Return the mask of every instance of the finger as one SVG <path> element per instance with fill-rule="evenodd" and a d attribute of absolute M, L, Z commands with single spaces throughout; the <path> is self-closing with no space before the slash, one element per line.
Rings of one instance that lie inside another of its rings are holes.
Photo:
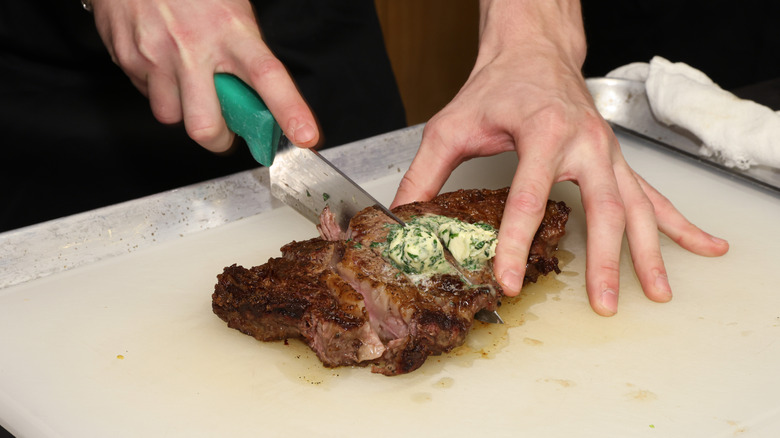
<path fill-rule="evenodd" d="M 506 295 L 513 296 L 518 295 L 523 285 L 530 246 L 534 236 L 543 218 L 554 175 L 553 170 L 549 165 L 549 161 L 540 156 L 522 156 L 510 188 L 500 226 L 494 264 L 494 272 Z"/>
<path fill-rule="evenodd" d="M 182 115 L 187 133 L 192 139 L 205 148 L 213 152 L 224 152 L 231 146 L 234 136 L 228 129 L 222 116 L 213 78 L 213 71 L 202 68 L 189 68 L 179 77 L 180 87 Z"/>
<path fill-rule="evenodd" d="M 659 228 L 665 234 L 682 247 L 696 254 L 706 256 L 719 256 L 724 254 L 730 249 L 727 241 L 711 235 L 705 232 L 687 220 L 674 206 L 670 201 L 639 176 L 635 175 L 637 181 L 654 206 Z"/>
<path fill-rule="evenodd" d="M 587 239 L 586 246 L 586 285 L 590 303 L 595 312 L 603 316 L 610 316 L 616 314 L 618 300 L 620 255 L 622 240 L 625 229 L 625 212 L 612 167 L 607 164 L 598 168 L 588 168 L 586 177 L 578 179 L 586 218 Z"/>
<path fill-rule="evenodd" d="M 182 119 L 182 105 L 178 85 L 174 79 L 166 75 L 159 74 L 155 75 L 151 75 L 148 80 L 148 95 L 152 112 L 156 119 L 162 123 L 167 124 L 179 123 Z"/>
<path fill-rule="evenodd" d="M 264 46 L 259 48 L 254 44 L 249 48 L 245 45 L 235 47 L 234 55 L 236 67 L 234 73 L 246 81 L 257 91 L 290 141 L 295 144 L 302 147 L 313 147 L 319 142 L 319 131 L 313 114 L 298 90 L 293 80 L 281 62 Z"/>
<path fill-rule="evenodd" d="M 428 200 L 437 195 L 452 172 L 461 163 L 461 158 L 458 154 L 458 149 L 429 128 L 433 125 L 427 125 L 424 130 L 421 144 L 416 155 L 401 181 L 395 197 L 391 204 L 391 208 L 400 205 L 406 204 L 411 202 Z"/>
<path fill-rule="evenodd" d="M 150 93 L 148 82 L 149 71 L 152 66 L 140 55 L 134 47 L 128 47 L 123 50 L 118 50 L 114 61 L 123 71 L 127 75 L 131 82 L 144 96 L 148 98 Z"/>
<path fill-rule="evenodd" d="M 658 228 L 653 205 L 642 189 L 637 180 L 634 173 L 624 161 L 615 166 L 616 177 L 619 183 L 619 190 L 625 206 L 626 218 L 626 234 L 635 271 L 645 295 L 650 299 L 657 302 L 666 302 L 671 300 L 672 296 L 660 247 Z"/>

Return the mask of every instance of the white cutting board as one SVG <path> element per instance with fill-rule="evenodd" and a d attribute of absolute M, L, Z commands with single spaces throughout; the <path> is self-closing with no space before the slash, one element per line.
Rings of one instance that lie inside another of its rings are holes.
<path fill-rule="evenodd" d="M 661 240 L 675 299 L 664 305 L 645 300 L 624 254 L 619 315 L 609 318 L 596 316 L 588 306 L 584 289 L 584 219 L 577 189 L 569 183 L 555 186 L 552 196 L 574 207 L 560 253 L 564 273 L 527 288 L 522 299 L 501 308 L 507 326 L 477 326 L 465 346 L 447 355 L 431 358 L 418 372 L 391 378 L 370 373 L 368 369 L 325 369 L 300 342 L 261 343 L 228 327 L 212 313 L 210 298 L 217 273 L 234 262 L 248 266 L 263 263 L 285 243 L 314 236 L 315 228 L 287 207 L 0 291 L 0 423 L 19 436 L 106 437 L 319 436 L 414 436 L 645 437 L 776 437 L 780 432 L 780 263 L 779 199 L 674 158 L 635 139 L 621 137 L 625 153 L 632 166 L 669 197 L 693 222 L 731 242 L 731 251 L 722 258 L 704 258 L 683 251 L 667 238 Z M 452 179 L 448 187 L 500 187 L 509 183 L 514 164 L 505 157 L 469 161 Z M 389 202 L 402 172 L 366 186 L 381 200 Z"/>

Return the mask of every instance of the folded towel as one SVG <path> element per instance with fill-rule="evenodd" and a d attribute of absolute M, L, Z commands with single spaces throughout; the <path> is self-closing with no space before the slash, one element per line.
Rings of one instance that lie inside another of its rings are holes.
<path fill-rule="evenodd" d="M 656 55 L 649 63 L 632 63 L 618 68 L 607 74 L 607 77 L 644 81 L 649 103 L 656 118 L 663 123 L 679 126 L 696 135 L 703 143 L 701 155 L 719 157 L 725 165 L 745 169 L 753 165 L 780 167 L 780 113 L 749 100 L 741 99 L 721 88 L 702 72 L 683 63 L 673 63 Z"/>

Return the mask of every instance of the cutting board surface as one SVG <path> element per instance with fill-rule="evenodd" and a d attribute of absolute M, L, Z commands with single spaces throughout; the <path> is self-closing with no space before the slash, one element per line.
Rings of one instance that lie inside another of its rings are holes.
<path fill-rule="evenodd" d="M 400 433 L 416 436 L 680 436 L 776 436 L 780 428 L 780 297 L 778 286 L 780 200 L 650 148 L 637 139 L 620 139 L 629 163 L 676 204 L 695 224 L 730 241 L 731 251 L 722 258 L 705 258 L 688 253 L 663 236 L 663 251 L 675 297 L 669 304 L 653 304 L 642 295 L 625 250 L 623 256 L 619 315 L 600 318 L 589 309 L 584 289 L 585 221 L 576 186 L 567 182 L 555 186 L 551 196 L 574 207 L 559 253 L 563 273 L 526 288 L 519 300 L 508 300 L 500 312 L 507 322 L 504 326 L 477 324 L 464 347 L 430 360 L 412 374 L 389 378 L 362 368 L 325 369 L 308 349 L 298 341 L 263 343 L 229 328 L 211 312 L 211 296 L 218 272 L 234 263 L 252 267 L 278 255 L 282 244 L 315 236 L 315 227 L 285 207 L 149 248 L 0 290 L 0 422 L 20 436 L 111 437 L 164 436 L 395 436 Z M 445 189 L 480 187 L 497 188 L 509 184 L 514 170 L 513 158 L 501 157 L 468 161 L 452 178 Z M 367 190 L 389 204 L 401 173 L 368 183 Z"/>

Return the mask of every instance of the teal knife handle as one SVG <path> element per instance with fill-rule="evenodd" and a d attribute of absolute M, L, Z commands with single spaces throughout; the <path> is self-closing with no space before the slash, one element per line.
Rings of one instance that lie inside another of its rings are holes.
<path fill-rule="evenodd" d="M 240 79 L 232 74 L 219 73 L 214 76 L 215 85 L 223 116 L 229 129 L 244 139 L 248 146 L 252 155 L 256 161 L 265 166 L 270 166 L 273 162 L 282 133 L 278 124 L 256 91 Z"/>

